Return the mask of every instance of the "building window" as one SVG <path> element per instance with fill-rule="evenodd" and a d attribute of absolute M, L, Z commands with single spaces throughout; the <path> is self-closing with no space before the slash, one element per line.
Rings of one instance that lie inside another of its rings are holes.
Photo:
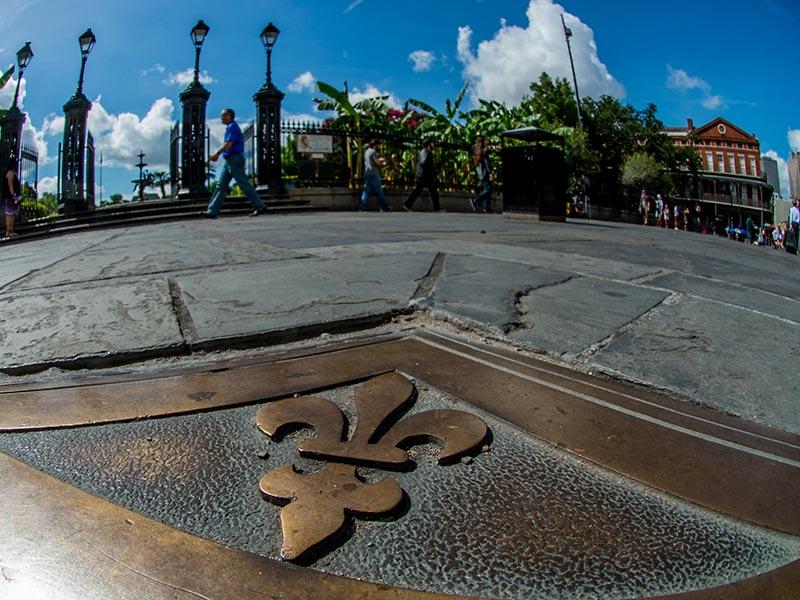
<path fill-rule="evenodd" d="M 735 162 L 735 158 L 732 154 L 728 154 L 728 172 L 732 174 L 736 173 Z"/>
<path fill-rule="evenodd" d="M 715 171 L 714 170 L 713 153 L 711 152 L 706 152 L 706 156 L 707 170 L 711 172 Z"/>
<path fill-rule="evenodd" d="M 739 154 L 738 159 L 739 165 L 739 169 L 738 173 L 743 175 L 748 174 L 746 170 L 746 166 L 745 157 Z"/>
<path fill-rule="evenodd" d="M 750 166 L 750 174 L 753 176 L 758 176 L 756 158 L 751 156 L 749 160 Z"/>
<path fill-rule="evenodd" d="M 719 172 L 725 172 L 725 170 L 724 157 L 722 153 L 718 153 L 717 156 L 717 169 L 715 169 Z"/>

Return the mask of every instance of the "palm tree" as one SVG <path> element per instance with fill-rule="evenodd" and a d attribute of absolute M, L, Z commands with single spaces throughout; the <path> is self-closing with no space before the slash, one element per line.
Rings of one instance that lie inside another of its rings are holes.
<path fill-rule="evenodd" d="M 148 185 L 152 187 L 160 186 L 161 194 L 161 198 L 164 199 L 167 197 L 166 190 L 166 185 L 171 183 L 170 177 L 168 173 L 164 171 L 154 171 L 150 173 L 150 181 Z"/>

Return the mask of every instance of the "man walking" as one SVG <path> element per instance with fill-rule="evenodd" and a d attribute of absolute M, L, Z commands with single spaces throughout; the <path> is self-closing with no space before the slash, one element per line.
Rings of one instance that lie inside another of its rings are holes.
<path fill-rule="evenodd" d="M 203 214 L 205 217 L 215 219 L 219 215 L 228 192 L 231 179 L 236 181 L 252 204 L 253 210 L 248 216 L 253 217 L 266 213 L 266 207 L 245 172 L 244 145 L 244 139 L 241 130 L 235 120 L 235 114 L 233 109 L 227 108 L 222 111 L 220 118 L 226 129 L 223 146 L 208 158 L 211 162 L 215 162 L 222 156 L 224 161 L 216 190 L 212 196 L 207 209 Z"/>
<path fill-rule="evenodd" d="M 423 143 L 423 147 L 419 154 L 416 170 L 416 185 L 410 196 L 403 205 L 404 210 L 410 211 L 414 203 L 425 188 L 429 191 L 433 205 L 433 209 L 436 213 L 440 211 L 439 195 L 436 180 L 436 170 L 433 153 L 434 142 L 430 139 L 426 139 Z"/>
<path fill-rule="evenodd" d="M 364 168 L 365 186 L 360 201 L 359 210 L 366 210 L 368 198 L 373 193 L 377 196 L 379 203 L 381 212 L 389 212 L 390 209 L 385 199 L 381 182 L 380 169 L 386 161 L 379 154 L 379 144 L 377 140 L 373 139 L 369 143 L 364 156 L 365 163 Z"/>

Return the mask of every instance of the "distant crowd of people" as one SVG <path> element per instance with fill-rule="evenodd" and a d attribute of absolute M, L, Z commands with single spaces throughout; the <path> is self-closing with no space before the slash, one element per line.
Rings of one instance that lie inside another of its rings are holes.
<path fill-rule="evenodd" d="M 692 231 L 705 234 L 726 236 L 730 239 L 773 248 L 797 255 L 798 243 L 798 232 L 800 228 L 800 201 L 793 200 L 789 220 L 778 224 L 766 223 L 759 227 L 750 215 L 743 225 L 734 225 L 732 217 L 726 225 L 718 220 L 711 222 L 703 217 L 702 208 L 699 202 L 690 208 L 690 205 L 674 202 L 671 206 L 659 193 L 654 198 L 644 190 L 640 199 L 639 210 L 643 224 L 686 231 Z"/>
<path fill-rule="evenodd" d="M 639 208 L 643 224 L 648 225 L 652 224 L 657 227 L 672 228 L 676 230 L 693 231 L 703 233 L 713 233 L 713 228 L 704 222 L 700 204 L 696 202 L 693 208 L 685 204 L 673 203 L 672 207 L 663 197 L 658 193 L 654 199 L 648 192 L 642 191 Z"/>

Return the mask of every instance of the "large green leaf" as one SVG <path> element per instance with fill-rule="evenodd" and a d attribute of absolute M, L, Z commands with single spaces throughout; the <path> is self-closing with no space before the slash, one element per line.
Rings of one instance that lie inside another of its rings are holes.
<path fill-rule="evenodd" d="M 345 113 L 352 117 L 356 118 L 358 115 L 357 111 L 351 103 L 347 94 L 326 83 L 319 81 L 318 80 L 316 85 L 318 90 L 333 100 L 338 106 L 340 111 Z"/>
<path fill-rule="evenodd" d="M 13 65 L 0 77 L 0 90 L 7 84 L 14 72 L 15 68 Z"/>

